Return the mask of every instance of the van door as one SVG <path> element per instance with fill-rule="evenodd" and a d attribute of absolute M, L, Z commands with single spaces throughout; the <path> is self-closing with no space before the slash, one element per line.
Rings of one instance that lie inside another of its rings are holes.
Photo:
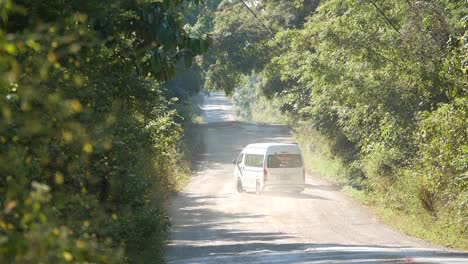
<path fill-rule="evenodd" d="M 268 182 L 270 184 L 293 185 L 299 185 L 304 184 L 303 166 L 302 157 L 300 154 L 296 154 L 282 153 L 277 154 L 275 153 L 267 156 Z"/>
<path fill-rule="evenodd" d="M 264 164 L 263 166 L 264 159 L 264 155 L 262 154 L 252 154 L 246 153 L 245 156 L 245 164 L 244 177 L 246 185 L 246 188 L 253 189 L 255 189 L 256 185 L 255 186 L 256 182 L 257 179 L 261 179 L 263 176 L 263 172 Z"/>

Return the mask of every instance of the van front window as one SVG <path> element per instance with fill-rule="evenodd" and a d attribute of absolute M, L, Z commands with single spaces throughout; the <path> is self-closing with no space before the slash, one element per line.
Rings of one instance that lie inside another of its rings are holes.
<path fill-rule="evenodd" d="M 273 155 L 269 155 L 267 159 L 267 167 L 270 168 L 293 168 L 302 167 L 302 159 L 300 154 L 275 154 Z"/>

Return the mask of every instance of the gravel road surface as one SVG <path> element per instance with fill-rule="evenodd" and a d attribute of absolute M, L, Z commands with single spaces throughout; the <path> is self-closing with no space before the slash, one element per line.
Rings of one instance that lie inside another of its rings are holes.
<path fill-rule="evenodd" d="M 406 236 L 384 225 L 364 208 L 345 196 L 333 185 L 317 177 L 308 176 L 305 190 L 300 194 L 276 193 L 264 194 L 258 197 L 251 193 L 238 194 L 235 188 L 233 174 L 234 166 L 231 162 L 246 144 L 260 142 L 292 142 L 288 128 L 277 125 L 252 124 L 235 121 L 231 104 L 227 98 L 220 94 L 214 94 L 204 99 L 203 110 L 205 123 L 199 126 L 197 132 L 198 150 L 195 163 L 197 170 L 184 190 L 171 200 L 169 212 L 172 225 L 166 255 L 166 261 L 173 264 L 178 263 L 468 263 L 468 252 L 459 252 L 431 246 L 420 240 Z"/>

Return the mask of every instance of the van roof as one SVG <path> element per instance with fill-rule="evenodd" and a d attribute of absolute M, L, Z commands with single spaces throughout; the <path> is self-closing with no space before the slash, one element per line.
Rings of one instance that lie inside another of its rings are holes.
<path fill-rule="evenodd" d="M 253 143 L 255 144 L 250 144 L 245 147 L 248 148 L 257 148 L 266 149 L 272 146 L 296 146 L 297 148 L 297 144 L 293 144 L 279 143 Z"/>
<path fill-rule="evenodd" d="M 301 154 L 301 152 L 298 145 L 296 144 L 273 143 L 272 143 L 256 143 L 254 144 L 250 144 L 245 147 L 243 151 L 243 153 L 253 154 L 268 155 L 279 153 L 300 154 Z"/>

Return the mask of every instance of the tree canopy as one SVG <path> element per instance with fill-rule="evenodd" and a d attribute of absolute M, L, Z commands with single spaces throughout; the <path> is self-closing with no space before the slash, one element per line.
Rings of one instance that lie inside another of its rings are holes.
<path fill-rule="evenodd" d="M 181 154 L 182 118 L 177 111 L 180 100 L 173 98 L 177 86 L 166 85 L 182 65 L 190 66 L 195 56 L 207 50 L 208 40 L 204 37 L 192 37 L 184 30 L 186 9 L 199 1 L 155 1 L 125 0 L 90 1 L 28 0 L 16 1 L 0 1 L 0 127 L 0 263 L 41 263 L 90 262 L 109 263 L 162 261 L 162 249 L 168 224 L 162 204 L 165 193 L 173 189 L 181 172 Z"/>

